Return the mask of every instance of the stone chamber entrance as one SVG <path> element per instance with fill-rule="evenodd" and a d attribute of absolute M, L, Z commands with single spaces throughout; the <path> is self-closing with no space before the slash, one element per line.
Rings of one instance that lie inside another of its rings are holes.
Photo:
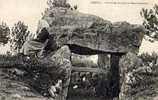
<path fill-rule="evenodd" d="M 72 69 L 72 74 L 70 86 L 68 96 L 68 100 L 80 100 L 81 99 L 77 99 L 77 97 L 88 100 L 107 100 L 115 98 L 119 98 L 120 88 L 121 87 L 120 80 L 120 70 L 119 63 L 121 56 L 127 54 L 125 53 L 121 53 L 105 52 L 89 49 L 90 48 L 81 47 L 74 45 L 69 45 L 70 49 L 72 53 L 71 59 L 73 68 Z M 87 61 L 88 58 L 91 58 L 96 60 L 97 64 L 96 64 L 91 61 Z M 77 79 L 75 78 L 79 77 L 82 79 Z M 97 59 L 96 59 L 93 57 L 97 57 Z"/>

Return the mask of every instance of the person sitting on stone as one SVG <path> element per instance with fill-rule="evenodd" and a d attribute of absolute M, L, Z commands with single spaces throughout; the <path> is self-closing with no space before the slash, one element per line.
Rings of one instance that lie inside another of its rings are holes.
<path fill-rule="evenodd" d="M 41 21 L 40 22 L 38 27 L 40 28 L 37 31 L 37 36 L 35 39 L 31 40 L 25 42 L 22 49 L 23 54 L 29 56 L 36 55 L 38 56 L 36 56 L 38 60 L 42 65 L 46 65 L 46 69 L 48 69 L 50 75 L 52 75 L 52 79 L 54 79 L 54 77 L 58 77 L 58 79 L 57 83 L 51 86 L 50 85 L 49 92 L 52 97 L 60 97 L 60 100 L 66 100 L 68 88 L 70 80 L 71 70 L 70 53 L 69 47 L 65 45 L 58 47 L 54 39 L 53 35 L 50 36 L 49 31 L 48 33 L 49 24 L 44 20 L 43 20 Z M 56 88 L 60 88 L 61 92 L 56 93 Z M 56 76 L 53 76 L 55 72 Z"/>

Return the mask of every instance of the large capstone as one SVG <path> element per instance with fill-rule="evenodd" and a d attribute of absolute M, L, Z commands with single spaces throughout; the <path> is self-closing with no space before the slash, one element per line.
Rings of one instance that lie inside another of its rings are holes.
<path fill-rule="evenodd" d="M 112 23 L 99 17 L 93 15 L 81 13 L 75 10 L 71 10 L 67 8 L 61 7 L 53 7 L 55 8 L 47 9 L 43 18 L 45 20 L 49 23 L 50 27 L 49 29 L 50 33 L 55 35 L 57 43 L 60 46 L 65 44 L 69 45 L 71 50 L 76 53 L 85 54 L 88 52 L 92 54 L 100 53 L 104 52 L 109 53 L 125 53 L 130 51 L 133 52 L 137 52 L 141 44 L 143 36 L 143 34 L 145 30 L 142 26 L 138 25 L 130 24 L 126 22 L 120 22 Z"/>

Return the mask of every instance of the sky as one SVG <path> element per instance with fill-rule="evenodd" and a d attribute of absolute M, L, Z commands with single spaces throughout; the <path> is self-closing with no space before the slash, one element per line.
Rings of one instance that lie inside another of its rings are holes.
<path fill-rule="evenodd" d="M 133 24 L 140 24 L 142 23 L 142 19 L 139 13 L 142 8 L 152 8 L 153 4 L 157 3 L 158 5 L 158 0 L 68 0 L 68 3 L 69 1 L 71 5 L 77 5 L 80 12 L 92 14 L 99 16 L 107 20 L 109 20 L 113 22 L 120 21 L 126 21 Z M 46 2 L 48 1 L 46 0 L 0 0 L 0 21 L 4 21 L 11 27 L 18 21 L 20 20 L 25 22 L 29 27 L 29 31 L 30 29 L 33 33 L 35 32 L 37 28 L 37 24 L 40 19 L 41 19 L 42 15 L 41 13 L 45 11 L 44 10 L 47 6 Z M 154 51 L 158 53 L 158 42 L 151 43 L 144 40 L 140 49 L 140 52 L 148 52 L 150 53 Z M 4 53 L 9 47 L 7 46 L 5 47 L 1 47 L 0 53 Z M 132 3 L 143 3 L 141 4 L 130 4 Z M 130 3 L 128 4 L 123 4 L 125 3 Z"/>

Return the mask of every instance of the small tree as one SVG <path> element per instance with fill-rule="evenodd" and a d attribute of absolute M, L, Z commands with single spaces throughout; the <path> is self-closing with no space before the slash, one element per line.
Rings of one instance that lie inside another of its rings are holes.
<path fill-rule="evenodd" d="M 30 31 L 28 31 L 28 26 L 25 25 L 24 22 L 18 21 L 20 22 L 18 22 L 15 24 L 14 25 L 12 28 L 11 37 L 10 41 L 11 45 L 11 50 L 15 53 L 20 53 L 20 49 L 21 49 L 24 43 L 27 39 L 30 33 Z"/>
<path fill-rule="evenodd" d="M 10 30 L 6 23 L 4 22 L 3 21 L 0 25 L 0 44 L 4 45 L 8 43 L 9 38 Z"/>
<path fill-rule="evenodd" d="M 141 12 L 140 13 L 140 14 L 142 17 L 144 21 L 143 20 L 143 24 L 148 31 L 146 34 L 148 36 L 156 40 L 158 40 L 158 5 L 155 5 L 153 8 L 149 9 L 147 9 L 143 8 Z"/>

